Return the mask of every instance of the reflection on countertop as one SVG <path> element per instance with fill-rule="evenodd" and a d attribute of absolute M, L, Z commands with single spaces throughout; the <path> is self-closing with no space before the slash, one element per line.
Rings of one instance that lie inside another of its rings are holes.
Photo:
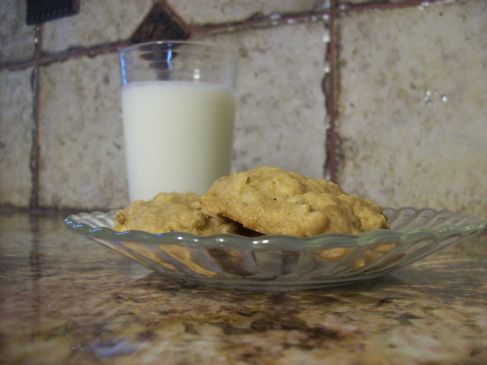
<path fill-rule="evenodd" d="M 184 287 L 123 258 L 95 243 L 68 231 L 62 224 L 63 216 L 58 214 L 31 214 L 24 212 L 2 212 L 0 216 L 0 364 L 298 364 L 487 364 L 487 233 L 449 248 L 397 272 L 367 283 L 322 290 L 279 292 L 253 292 Z"/>

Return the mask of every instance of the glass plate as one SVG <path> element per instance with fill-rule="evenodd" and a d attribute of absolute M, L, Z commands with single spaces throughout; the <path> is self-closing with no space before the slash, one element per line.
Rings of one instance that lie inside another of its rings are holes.
<path fill-rule="evenodd" d="M 188 284 L 198 284 L 245 289 L 279 290 L 323 287 L 347 284 L 374 278 L 405 266 L 452 244 L 481 233 L 485 227 L 485 222 L 469 215 L 429 209 L 400 208 L 402 209 L 384 209 L 392 230 L 376 230 L 357 235 L 325 234 L 308 238 L 298 238 L 286 236 L 272 236 L 246 237 L 226 234 L 203 237 L 184 233 L 173 232 L 158 234 L 136 231 L 117 232 L 113 230 L 115 211 L 73 214 L 63 221 L 69 229 L 97 242 L 154 270 Z"/>

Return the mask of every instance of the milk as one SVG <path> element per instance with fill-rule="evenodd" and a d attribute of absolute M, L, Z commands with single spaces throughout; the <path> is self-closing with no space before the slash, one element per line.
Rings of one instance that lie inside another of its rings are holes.
<path fill-rule="evenodd" d="M 235 112 L 235 101 L 231 91 L 221 86 L 187 81 L 154 81 L 130 83 L 124 86 L 122 92 L 122 106 L 130 200 L 149 199 L 159 192 L 184 192 L 191 191 L 200 194 L 205 193 L 214 180 L 221 176 L 228 174 L 230 169 Z"/>

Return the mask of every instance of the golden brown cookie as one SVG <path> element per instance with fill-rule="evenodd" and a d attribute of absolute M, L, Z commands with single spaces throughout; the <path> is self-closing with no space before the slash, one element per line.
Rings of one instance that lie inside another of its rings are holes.
<path fill-rule="evenodd" d="M 336 184 L 322 179 L 312 179 L 299 174 L 272 167 L 262 167 L 219 178 L 202 198 L 202 210 L 209 215 L 226 217 L 238 222 L 247 228 L 265 234 L 281 234 L 302 237 L 306 237 L 328 232 L 354 234 L 374 229 L 387 228 L 386 219 L 380 206 L 368 200 L 344 193 Z"/>
<path fill-rule="evenodd" d="M 211 217 L 205 214 L 201 210 L 201 197 L 194 193 L 160 193 L 151 200 L 147 201 L 138 200 L 132 203 L 126 208 L 116 213 L 115 220 L 116 221 L 115 228 L 118 231 L 133 230 L 139 230 L 154 233 L 159 233 L 172 231 L 185 232 L 191 233 L 197 235 L 209 235 L 223 233 L 237 233 L 237 225 L 227 219 L 220 217 Z"/>

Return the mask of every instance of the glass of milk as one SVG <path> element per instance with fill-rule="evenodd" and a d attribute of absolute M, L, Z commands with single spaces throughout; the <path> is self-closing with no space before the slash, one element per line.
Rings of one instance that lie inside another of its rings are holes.
<path fill-rule="evenodd" d="M 237 53 L 233 50 L 205 43 L 172 41 L 162 41 L 139 44 L 120 50 L 120 61 L 122 80 L 122 108 L 130 200 L 149 199 L 160 192 L 192 192 L 203 194 L 217 178 L 230 173 L 235 115 L 235 98 L 233 93 L 237 63 Z"/>

